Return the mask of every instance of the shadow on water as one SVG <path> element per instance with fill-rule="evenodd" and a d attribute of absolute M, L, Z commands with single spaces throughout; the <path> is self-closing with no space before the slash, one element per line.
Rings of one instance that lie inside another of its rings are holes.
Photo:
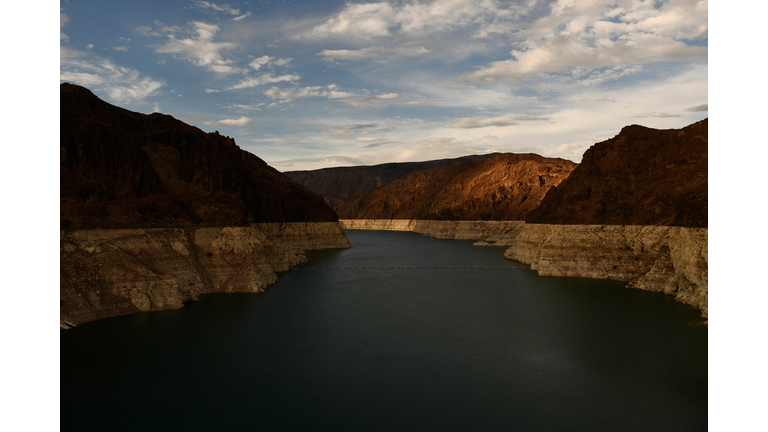
<path fill-rule="evenodd" d="M 347 231 L 354 248 L 308 252 L 309 262 L 281 275 L 277 283 L 262 294 L 211 294 L 178 310 L 106 319 L 61 332 L 61 430 L 519 430 L 615 430 L 694 431 L 707 429 L 707 330 L 696 310 L 663 295 L 624 288 L 624 283 L 576 278 L 539 277 L 524 265 L 503 259 L 503 248 L 470 246 L 472 242 L 431 239 L 414 233 Z M 481 270 L 470 266 L 500 267 Z"/>

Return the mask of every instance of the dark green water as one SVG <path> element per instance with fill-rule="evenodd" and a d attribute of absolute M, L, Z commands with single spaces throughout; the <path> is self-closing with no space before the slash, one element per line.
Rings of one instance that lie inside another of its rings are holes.
<path fill-rule="evenodd" d="M 503 249 L 472 247 L 471 242 L 438 240 L 413 233 L 347 231 L 355 248 L 309 253 L 310 262 L 282 275 L 264 294 L 211 294 L 178 310 L 140 314 L 97 321 L 61 333 L 61 429 L 84 431 L 156 430 L 369 431 L 701 431 L 707 430 L 707 329 L 697 311 L 664 295 L 623 288 L 622 283 L 584 279 L 540 277 L 522 265 L 503 259 Z M 356 268 L 376 266 L 501 266 L 489 269 L 457 268 Z"/>

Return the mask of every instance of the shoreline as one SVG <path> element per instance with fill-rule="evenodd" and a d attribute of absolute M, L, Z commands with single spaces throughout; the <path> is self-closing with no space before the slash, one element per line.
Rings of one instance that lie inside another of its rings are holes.
<path fill-rule="evenodd" d="M 692 306 L 700 311 L 703 318 L 708 318 L 708 228 L 696 228 L 661 226 L 607 225 L 574 225 L 528 224 L 522 221 L 453 221 L 366 219 L 343 219 L 339 221 L 344 229 L 399 231 L 413 231 L 441 239 L 476 240 L 475 246 L 506 246 L 505 258 L 528 264 L 542 276 L 579 277 L 625 281 L 629 287 L 675 296 L 675 300 Z"/>

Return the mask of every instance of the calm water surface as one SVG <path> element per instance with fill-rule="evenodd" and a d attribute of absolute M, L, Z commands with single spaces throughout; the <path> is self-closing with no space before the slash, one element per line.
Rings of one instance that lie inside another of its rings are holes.
<path fill-rule="evenodd" d="M 415 233 L 347 231 L 354 249 L 310 252 L 310 262 L 280 275 L 279 281 L 262 294 L 210 294 L 175 311 L 154 312 L 97 321 L 61 333 L 61 429 L 84 431 L 156 430 L 365 431 L 703 431 L 707 429 L 707 329 L 697 311 L 663 295 L 624 288 L 622 283 L 586 279 L 540 277 L 523 265 L 503 259 L 503 249 L 474 247 L 469 242 L 432 239 Z M 359 268 L 417 266 L 428 268 Z M 505 267 L 476 269 L 467 266 Z"/>

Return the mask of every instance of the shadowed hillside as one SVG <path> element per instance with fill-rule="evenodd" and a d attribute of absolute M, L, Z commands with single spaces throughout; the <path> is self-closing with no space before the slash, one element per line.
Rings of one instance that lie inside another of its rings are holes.
<path fill-rule="evenodd" d="M 206 226 L 238 226 L 262 222 L 336 221 L 337 217 L 321 198 L 295 183 L 254 155 L 239 148 L 231 138 L 214 133 L 208 133 L 166 115 L 157 113 L 146 115 L 130 111 L 108 104 L 83 87 L 65 83 L 60 86 L 60 206 L 61 227 L 74 229 Z"/>

